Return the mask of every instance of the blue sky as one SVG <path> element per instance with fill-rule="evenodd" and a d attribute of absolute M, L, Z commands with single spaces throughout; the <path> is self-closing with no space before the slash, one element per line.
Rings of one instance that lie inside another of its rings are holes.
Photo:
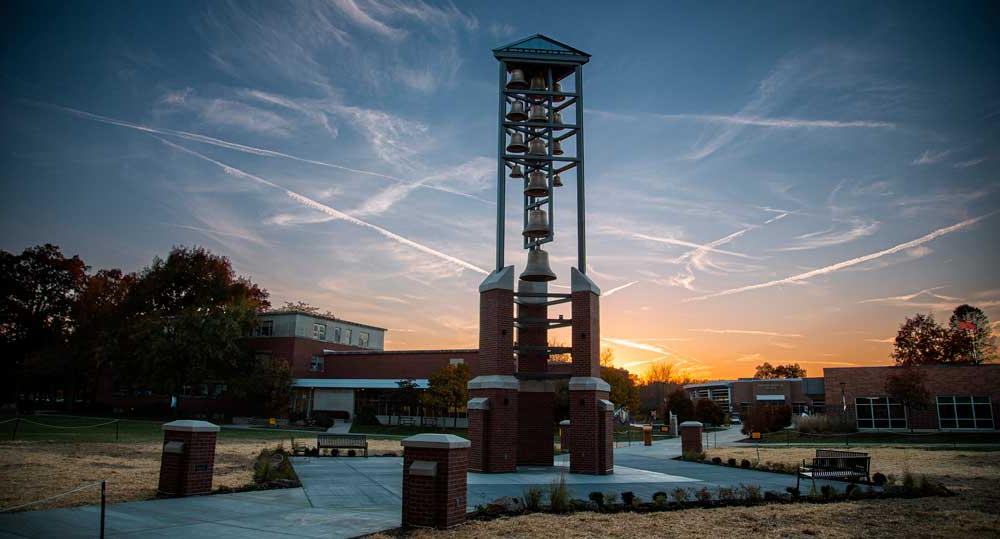
<path fill-rule="evenodd" d="M 798 361 L 815 375 L 824 366 L 887 363 L 891 337 L 904 316 L 929 311 L 941 318 L 958 303 L 971 302 L 1000 320 L 997 237 L 1000 223 L 1000 47 L 996 32 L 998 9 L 987 3 L 626 3 L 520 4 L 333 0 L 326 2 L 4 3 L 0 121 L 0 248 L 13 251 L 49 241 L 99 267 L 140 268 L 175 245 L 202 245 L 225 256 L 270 291 L 275 302 L 304 300 L 350 319 L 389 327 L 389 348 L 476 346 L 477 285 L 493 261 L 497 68 L 490 49 L 538 32 L 593 54 L 585 69 L 589 272 L 604 290 L 602 335 L 619 363 L 637 372 L 656 361 L 670 361 L 698 376 L 747 376 L 759 361 Z M 573 189 L 569 181 L 557 217 L 557 237 L 550 250 L 562 286 L 575 259 Z M 519 196 L 509 185 L 508 238 L 518 234 Z M 507 260 L 523 266 L 524 252 L 511 240 Z"/>

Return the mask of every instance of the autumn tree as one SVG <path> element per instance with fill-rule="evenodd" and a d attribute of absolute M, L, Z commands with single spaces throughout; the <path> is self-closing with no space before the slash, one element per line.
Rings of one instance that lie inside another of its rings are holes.
<path fill-rule="evenodd" d="M 470 377 L 470 370 L 467 364 L 462 363 L 455 365 L 446 365 L 436 371 L 429 376 L 429 387 L 420 397 L 422 404 L 426 407 L 435 410 L 443 410 L 449 413 L 465 406 L 468 400 L 468 392 L 467 387 Z"/>
<path fill-rule="evenodd" d="M 287 415 L 289 408 L 293 380 L 290 363 L 286 359 L 278 357 L 267 357 L 263 359 L 253 359 L 250 367 L 246 373 L 235 377 L 229 385 L 229 389 L 235 397 L 245 402 L 249 407 L 256 407 L 256 411 L 271 417 Z M 251 351 L 247 356 L 254 356 Z"/>
<path fill-rule="evenodd" d="M 699 421 L 706 424 L 719 426 L 724 422 L 725 416 L 724 412 L 717 402 L 708 398 L 698 398 L 694 404 L 694 417 Z"/>
<path fill-rule="evenodd" d="M 911 366 L 898 369 L 888 375 L 885 382 L 885 389 L 887 396 L 897 400 L 905 407 L 908 419 L 912 417 L 913 411 L 926 409 L 932 402 L 932 395 L 926 387 L 926 376 L 917 368 Z M 910 430 L 913 430 L 912 422 L 910 422 Z"/>
<path fill-rule="evenodd" d="M 784 365 L 771 365 L 767 361 L 756 367 L 756 371 L 754 377 L 756 379 L 775 379 L 802 378 L 806 376 L 806 371 L 796 363 L 791 363 Z"/>
<path fill-rule="evenodd" d="M 694 418 L 694 404 L 686 391 L 680 388 L 671 392 L 667 397 L 666 410 L 667 414 L 674 413 L 678 418 L 679 422 L 687 421 Z"/>
<path fill-rule="evenodd" d="M 996 338 L 993 334 L 989 319 L 981 309 L 967 304 L 963 304 L 955 308 L 949 320 L 949 330 L 951 334 L 948 351 L 953 361 L 959 363 L 978 364 L 995 361 L 997 357 L 997 347 Z"/>
<path fill-rule="evenodd" d="M 639 407 L 639 394 L 637 384 L 638 380 L 636 376 L 625 369 L 618 368 L 607 366 L 601 366 L 601 378 L 605 380 L 611 387 L 609 399 L 618 407 L 624 408 L 630 412 L 634 413 L 638 411 Z"/>

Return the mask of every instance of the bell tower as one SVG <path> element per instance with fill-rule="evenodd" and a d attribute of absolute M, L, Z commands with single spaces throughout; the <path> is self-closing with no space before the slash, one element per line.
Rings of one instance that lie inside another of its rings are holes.
<path fill-rule="evenodd" d="M 549 354 L 572 354 L 572 374 L 568 381 L 570 397 L 570 470 L 575 473 L 609 474 L 613 469 L 610 386 L 600 378 L 599 288 L 586 275 L 584 131 L 582 68 L 591 55 L 539 34 L 493 50 L 499 66 L 496 262 L 494 271 L 480 284 L 480 361 L 482 374 L 469 382 L 469 433 L 472 443 L 470 470 L 494 473 L 515 471 L 518 465 L 553 465 L 554 390 L 560 375 L 548 371 Z M 577 265 L 570 270 L 569 293 L 550 293 L 548 283 L 557 279 L 543 245 L 555 241 L 554 210 L 564 183 L 575 181 L 577 252 Z M 504 266 L 506 191 L 508 178 L 522 186 L 523 216 L 521 244 L 526 253 L 525 268 L 516 279 L 514 266 Z M 572 328 L 571 347 L 558 348 L 548 345 L 548 331 L 562 327 Z M 548 317 L 549 306 L 571 303 L 571 319 Z"/>

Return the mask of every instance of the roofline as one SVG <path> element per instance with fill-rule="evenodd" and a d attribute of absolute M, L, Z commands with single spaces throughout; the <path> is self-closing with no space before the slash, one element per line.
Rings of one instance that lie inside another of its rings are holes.
<path fill-rule="evenodd" d="M 357 326 L 384 331 L 388 331 L 388 329 L 368 324 L 356 322 L 319 313 L 310 312 L 299 309 L 279 309 L 277 310 L 261 311 L 257 313 L 258 316 L 292 314 L 298 314 L 326 320 L 350 324 Z"/>
<path fill-rule="evenodd" d="M 549 41 L 567 49 L 573 53 L 561 53 L 557 51 L 553 51 L 546 55 L 535 54 L 534 56 L 549 56 L 569 58 L 575 56 L 580 56 L 583 61 L 577 63 L 587 63 L 591 57 L 590 54 L 545 35 L 536 32 L 536 34 L 522 38 L 496 48 L 492 49 L 494 56 L 498 58 L 502 56 L 513 57 L 517 57 L 524 54 L 533 54 L 531 53 L 521 53 L 506 51 L 505 50 L 519 43 L 536 38 L 541 38 Z"/>
<path fill-rule="evenodd" d="M 455 354 L 462 353 L 478 353 L 478 349 L 424 349 L 420 350 L 347 350 L 343 351 L 335 350 L 324 350 L 323 353 L 326 356 L 337 355 L 374 355 L 372 354 L 385 355 L 422 354 L 442 354 L 451 353 Z"/>

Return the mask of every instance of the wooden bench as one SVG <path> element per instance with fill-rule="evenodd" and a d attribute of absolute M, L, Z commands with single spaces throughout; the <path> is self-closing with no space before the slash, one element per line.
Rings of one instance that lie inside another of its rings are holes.
<path fill-rule="evenodd" d="M 307 445 L 299 441 L 292 437 L 292 450 L 293 456 L 304 456 L 308 454 L 309 449 Z"/>
<path fill-rule="evenodd" d="M 853 481 L 863 480 L 870 481 L 870 463 L 871 457 L 866 453 L 849 451 L 817 449 L 811 464 L 807 464 L 805 460 L 798 471 L 796 488 L 799 488 L 800 478 L 807 478 L 812 480 L 815 486 L 815 479 L 825 479 Z"/>
<path fill-rule="evenodd" d="M 344 434 L 322 433 L 317 435 L 317 450 L 321 452 L 324 449 L 358 449 L 363 450 L 365 457 L 368 457 L 368 445 L 366 435 L 352 434 Z"/>

